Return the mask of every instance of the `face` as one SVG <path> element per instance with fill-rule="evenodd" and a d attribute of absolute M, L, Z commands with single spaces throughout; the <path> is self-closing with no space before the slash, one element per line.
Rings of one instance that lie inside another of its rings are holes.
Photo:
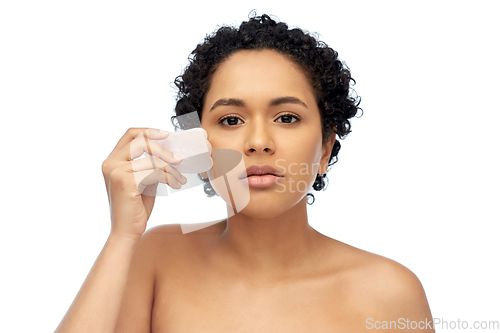
<path fill-rule="evenodd" d="M 264 188 L 250 187 L 250 202 L 240 213 L 263 218 L 270 218 L 281 214 L 303 200 L 314 182 L 317 174 L 325 173 L 335 138 L 334 133 L 326 144 L 322 145 L 321 120 L 314 93 L 308 79 L 298 65 L 279 53 L 269 50 L 241 50 L 230 55 L 220 66 L 213 75 L 210 88 L 205 96 L 201 125 L 207 132 L 209 141 L 214 149 L 232 149 L 241 152 L 246 168 L 256 164 L 268 164 L 285 175 L 277 179 L 274 185 Z"/>

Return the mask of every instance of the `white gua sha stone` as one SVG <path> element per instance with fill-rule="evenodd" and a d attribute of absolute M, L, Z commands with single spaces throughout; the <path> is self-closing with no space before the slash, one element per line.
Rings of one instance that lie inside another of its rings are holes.
<path fill-rule="evenodd" d="M 212 160 L 209 149 L 206 131 L 202 128 L 192 128 L 192 129 L 176 132 L 170 132 L 167 138 L 163 140 L 150 140 L 157 143 L 163 148 L 182 158 L 182 162 L 177 165 L 170 165 L 182 173 L 200 173 L 205 172 L 212 168 Z M 144 152 L 139 158 L 151 156 L 148 153 Z"/>

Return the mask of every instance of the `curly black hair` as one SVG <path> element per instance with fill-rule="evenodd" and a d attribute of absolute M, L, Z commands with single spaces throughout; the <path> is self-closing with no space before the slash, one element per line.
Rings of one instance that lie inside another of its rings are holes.
<path fill-rule="evenodd" d="M 175 108 L 176 116 L 172 116 L 171 121 L 175 127 L 180 128 L 174 123 L 175 117 L 192 112 L 196 110 L 201 122 L 204 97 L 210 86 L 212 76 L 223 61 L 234 52 L 240 50 L 255 50 L 268 49 L 278 52 L 298 64 L 308 76 L 316 96 L 317 102 L 321 117 L 323 144 L 333 132 L 343 140 L 351 131 L 351 125 L 349 119 L 355 116 L 360 109 L 359 104 L 361 100 L 351 86 L 355 81 L 351 76 L 350 70 L 338 57 L 338 53 L 306 32 L 297 28 L 289 29 L 288 25 L 282 22 L 278 23 L 266 14 L 257 17 L 252 11 L 248 21 L 241 23 L 239 28 L 227 26 L 222 26 L 214 33 L 205 37 L 204 41 L 197 46 L 189 58 L 189 63 L 184 72 L 175 79 L 175 86 L 179 89 Z M 328 164 L 328 172 L 331 166 L 338 161 L 338 153 L 342 145 L 336 139 Z M 325 179 L 327 173 L 317 176 L 313 186 L 316 191 L 326 189 Z M 216 194 L 207 179 L 197 176 L 205 182 L 204 191 L 209 196 Z M 308 197 L 312 197 L 311 205 L 315 200 L 313 194 L 307 193 Z"/>

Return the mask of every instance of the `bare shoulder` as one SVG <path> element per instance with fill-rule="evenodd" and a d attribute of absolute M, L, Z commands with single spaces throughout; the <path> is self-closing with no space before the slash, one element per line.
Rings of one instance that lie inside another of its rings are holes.
<path fill-rule="evenodd" d="M 415 274 L 411 270 L 399 263 L 391 259 L 344 244 L 342 245 L 346 247 L 345 251 L 346 257 L 350 259 L 351 264 L 350 269 L 358 285 L 357 287 L 363 289 L 363 285 L 367 288 L 366 292 L 370 292 L 374 296 L 383 297 L 392 292 L 398 294 L 404 292 L 405 294 L 413 292 L 414 293 L 422 289 L 421 283 Z"/>
<path fill-rule="evenodd" d="M 140 243 L 142 247 L 146 248 L 150 252 L 158 250 L 158 248 L 163 246 L 178 238 L 182 233 L 180 226 L 177 224 L 166 224 L 153 227 L 149 229 L 142 235 Z"/>
<path fill-rule="evenodd" d="M 147 243 L 147 247 L 157 255 L 162 257 L 162 259 L 167 259 L 167 255 L 171 257 L 173 253 L 175 258 L 179 258 L 182 255 L 194 254 L 194 252 L 203 251 L 205 243 L 209 243 L 212 238 L 219 236 L 225 226 L 220 222 L 201 229 L 201 227 L 205 223 L 200 223 L 199 226 L 193 225 L 195 228 L 200 227 L 197 231 L 192 231 L 188 228 L 183 229 L 180 224 L 166 224 L 153 227 L 147 230 L 143 235 L 141 241 Z"/>
<path fill-rule="evenodd" d="M 350 295 L 349 301 L 367 320 L 371 318 L 375 321 L 397 321 L 402 319 L 412 321 L 428 321 L 432 319 L 430 310 L 423 286 L 418 278 L 410 269 L 395 261 L 385 257 L 359 249 L 341 242 L 336 242 L 337 253 L 340 253 L 339 265 L 343 267 L 340 274 L 343 285 Z"/>
<path fill-rule="evenodd" d="M 147 230 L 141 237 L 141 241 L 148 250 L 149 254 L 148 255 L 153 257 L 162 262 L 169 259 L 170 254 L 177 252 L 178 254 L 183 252 L 179 251 L 185 242 L 186 237 L 184 237 L 181 226 L 178 224 L 165 224 L 153 227 Z"/>
<path fill-rule="evenodd" d="M 202 236 L 208 237 L 220 234 L 225 227 L 225 221 L 220 221 L 216 223 L 211 222 L 209 223 L 203 223 L 191 224 L 184 228 L 179 224 L 165 224 L 156 226 L 149 229 L 142 236 L 150 241 L 154 240 L 158 242 L 164 241 L 168 239 L 173 241 L 182 239 L 187 240 L 193 238 L 198 238 Z"/>

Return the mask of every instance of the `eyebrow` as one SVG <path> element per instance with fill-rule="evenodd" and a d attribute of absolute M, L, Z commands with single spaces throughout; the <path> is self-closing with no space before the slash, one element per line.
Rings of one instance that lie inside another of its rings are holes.
<path fill-rule="evenodd" d="M 298 98 L 290 96 L 286 96 L 284 97 L 280 97 L 272 99 L 269 103 L 269 106 L 275 106 L 283 104 L 298 104 L 308 108 L 306 104 Z M 213 110 L 219 106 L 229 106 L 246 107 L 244 100 L 232 98 L 224 98 L 216 101 L 211 108 L 209 112 Z"/>

